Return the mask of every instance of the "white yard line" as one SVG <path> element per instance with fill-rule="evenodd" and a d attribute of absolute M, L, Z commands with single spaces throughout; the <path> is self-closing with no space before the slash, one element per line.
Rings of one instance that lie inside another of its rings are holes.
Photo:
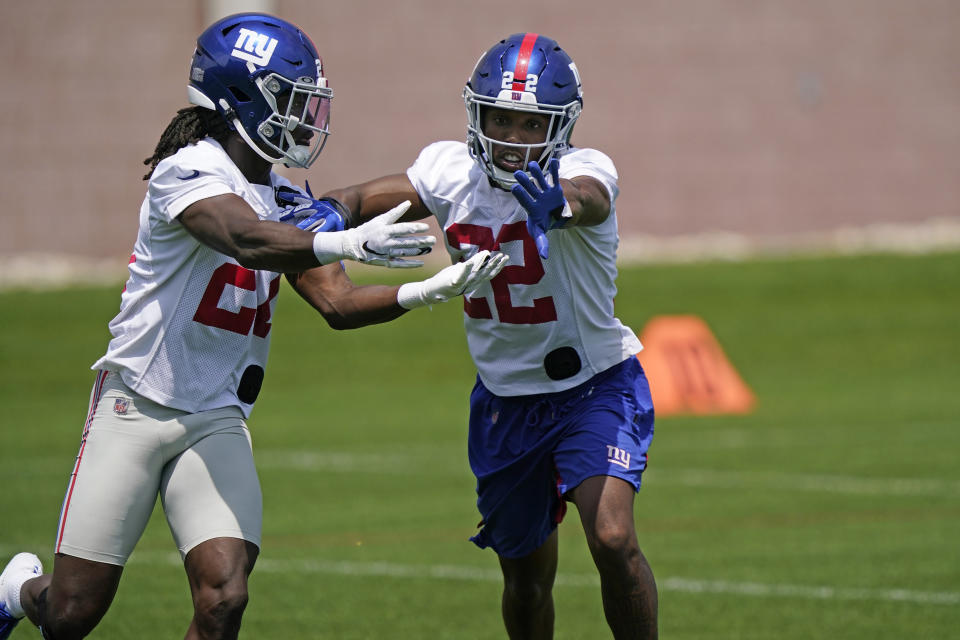
<path fill-rule="evenodd" d="M 662 592 L 732 595 L 761 598 L 778 598 L 833 601 L 901 602 L 914 604 L 960 606 L 960 591 L 924 591 L 896 588 L 857 588 L 822 585 L 804 585 L 780 583 L 764 583 L 677 577 L 657 577 L 658 589 Z M 402 579 L 425 579 L 499 583 L 502 579 L 499 570 L 465 565 L 422 565 L 387 562 L 356 562 L 315 559 L 285 560 L 261 557 L 256 564 L 256 572 L 273 574 L 332 575 Z M 129 565 L 181 567 L 182 562 L 177 552 L 135 551 L 130 560 Z M 561 572 L 557 575 L 556 585 L 561 588 L 599 587 L 599 578 L 594 574 L 574 574 Z M 0 557 L 4 558 L 22 550 L 0 544 Z"/>
<path fill-rule="evenodd" d="M 855 476 L 755 471 L 717 470 L 689 468 L 662 468 L 652 467 L 644 477 L 648 486 L 686 486 L 728 489 L 752 489 L 835 493 L 853 495 L 892 496 L 960 496 L 960 482 L 933 478 L 862 477 Z M 467 475 L 465 455 L 451 460 L 449 464 L 437 464 L 438 457 L 434 454 L 397 453 L 393 454 L 371 454 L 315 451 L 255 450 L 256 465 L 263 470 L 290 469 L 311 472 L 346 473 L 372 473 L 390 475 Z"/>
<path fill-rule="evenodd" d="M 806 474 L 756 471 L 722 471 L 698 469 L 651 469 L 648 473 L 651 484 L 668 486 L 677 485 L 735 489 L 739 488 L 808 491 L 860 495 L 893 496 L 960 496 L 960 482 L 937 479 L 911 478 L 878 478 L 835 475 Z"/>
<path fill-rule="evenodd" d="M 882 589 L 759 583 L 674 577 L 660 578 L 657 581 L 659 591 L 693 594 L 729 594 L 752 597 L 784 598 L 845 601 L 904 602 L 929 605 L 960 605 L 960 592 L 921 591 L 891 588 Z M 379 577 L 399 579 L 430 579 L 475 582 L 502 582 L 500 570 L 461 565 L 416 565 L 387 562 L 355 562 L 312 559 L 284 560 L 261 558 L 257 563 L 255 571 L 269 573 Z M 557 587 L 600 587 L 597 575 L 559 573 L 556 580 Z M 135 553 L 130 562 L 151 565 L 164 564 L 181 565 L 180 557 L 174 553 Z"/>
<path fill-rule="evenodd" d="M 833 474 L 812 474 L 766 471 L 749 471 L 662 467 L 654 466 L 645 473 L 644 482 L 648 488 L 678 486 L 701 487 L 719 489 L 746 489 L 815 492 L 877 496 L 960 497 L 960 481 L 939 478 L 869 477 Z M 434 449 L 381 454 L 328 451 L 254 449 L 257 467 L 263 471 L 288 470 L 313 473 L 378 474 L 393 476 L 429 476 L 470 478 L 465 452 L 439 453 Z M 38 457 L 23 458 L 0 472 L 15 477 L 33 473 L 61 473 L 66 466 L 64 458 Z"/>

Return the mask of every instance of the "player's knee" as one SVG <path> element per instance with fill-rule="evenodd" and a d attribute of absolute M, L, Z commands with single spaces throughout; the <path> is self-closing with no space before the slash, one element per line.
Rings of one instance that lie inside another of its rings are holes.
<path fill-rule="evenodd" d="M 51 606 L 47 599 L 48 589 L 45 589 L 38 598 L 37 607 L 40 620 L 41 633 L 46 640 L 76 640 L 86 637 L 96 626 L 104 614 L 106 609 L 101 603 L 79 596 L 71 596 L 61 597 Z"/>
<path fill-rule="evenodd" d="M 639 556 L 639 547 L 635 531 L 629 524 L 609 523 L 599 526 L 589 534 L 588 538 L 592 553 L 598 563 L 609 562 L 619 564 L 630 562 L 632 558 Z"/>
<path fill-rule="evenodd" d="M 194 598 L 195 617 L 201 628 L 210 629 L 216 629 L 236 626 L 247 605 L 249 598 L 245 584 L 229 583 L 223 585 L 198 589 Z"/>
<path fill-rule="evenodd" d="M 514 604 L 524 608 L 538 608 L 551 597 L 551 585 L 524 577 L 505 578 L 504 587 L 504 597 Z"/>
<path fill-rule="evenodd" d="M 99 621 L 101 616 L 92 614 L 89 609 L 68 604 L 55 612 L 48 612 L 41 626 L 42 635 L 47 640 L 78 640 L 84 638 L 92 631 Z"/>

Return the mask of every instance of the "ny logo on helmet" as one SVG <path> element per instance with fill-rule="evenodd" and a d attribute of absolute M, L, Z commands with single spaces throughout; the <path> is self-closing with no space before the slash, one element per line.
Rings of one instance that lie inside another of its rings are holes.
<path fill-rule="evenodd" d="M 267 66 L 278 43 L 276 39 L 270 37 L 245 28 L 240 28 L 238 38 L 231 55 L 259 66 Z"/>

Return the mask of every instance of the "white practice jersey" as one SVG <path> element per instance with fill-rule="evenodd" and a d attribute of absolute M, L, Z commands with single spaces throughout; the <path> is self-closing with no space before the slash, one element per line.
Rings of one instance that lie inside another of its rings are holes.
<path fill-rule="evenodd" d="M 635 334 L 614 316 L 613 302 L 616 294 L 616 252 L 619 240 L 614 206 L 605 222 L 593 227 L 577 226 L 548 232 L 550 258 L 542 260 L 526 227 L 527 214 L 510 192 L 494 187 L 470 156 L 464 142 L 437 142 L 423 149 L 407 175 L 428 209 L 435 215 L 444 232 L 447 249 L 454 263 L 486 248 L 509 254 L 509 261 L 500 274 L 464 299 L 465 325 L 469 349 L 483 383 L 491 392 L 503 396 L 529 395 L 567 390 L 637 353 L 643 348 Z M 596 150 L 573 148 L 560 157 L 559 177 L 591 176 L 607 187 L 612 204 L 618 195 L 617 172 L 610 158 Z M 560 362 L 560 374 L 544 365 L 548 356 Z M 581 367 L 570 365 L 572 348 Z"/>
<path fill-rule="evenodd" d="M 273 187 L 249 183 L 218 143 L 208 138 L 161 161 L 153 172 L 140 212 L 139 229 L 119 313 L 108 325 L 113 336 L 106 353 L 92 367 L 118 372 L 125 384 L 138 393 L 165 406 L 194 413 L 234 405 L 249 416 L 268 356 L 272 315 L 282 274 L 243 268 L 234 259 L 199 242 L 175 219 L 186 207 L 202 199 L 232 193 L 242 197 L 262 219 L 277 220 L 282 211 L 275 202 L 274 187 L 291 186 L 287 179 L 272 173 Z M 245 390 L 237 389 L 249 367 Z"/>

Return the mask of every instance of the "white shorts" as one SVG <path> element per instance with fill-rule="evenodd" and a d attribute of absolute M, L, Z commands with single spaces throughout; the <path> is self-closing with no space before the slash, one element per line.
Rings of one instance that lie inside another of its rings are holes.
<path fill-rule="evenodd" d="M 116 374 L 100 371 L 96 379 L 79 452 L 62 507 L 54 552 L 106 563 L 123 566 L 144 531 L 159 493 L 169 526 L 182 557 L 201 542 L 220 537 L 240 538 L 260 546 L 262 525 L 262 495 L 252 455 L 250 436 L 239 408 L 231 407 L 191 414 L 160 405 L 131 391 Z"/>

